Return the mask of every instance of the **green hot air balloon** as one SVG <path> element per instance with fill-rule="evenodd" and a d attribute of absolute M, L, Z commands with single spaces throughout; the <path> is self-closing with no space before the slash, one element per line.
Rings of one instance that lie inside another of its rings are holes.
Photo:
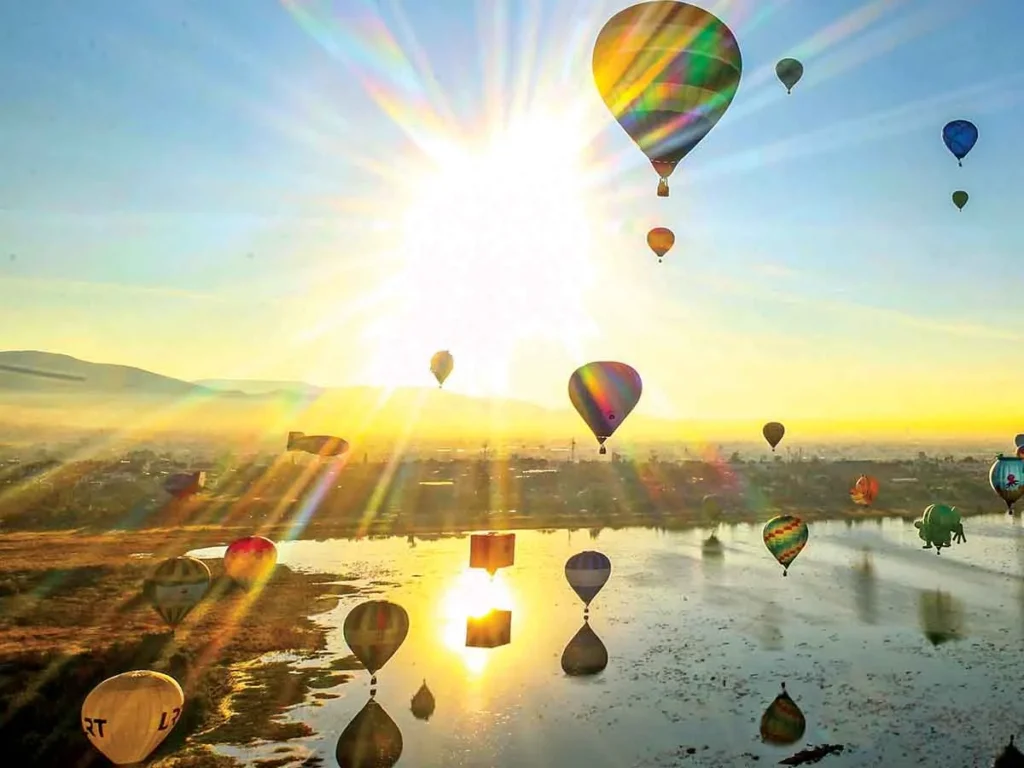
<path fill-rule="evenodd" d="M 962 543 L 966 541 L 960 514 L 956 508 L 945 504 L 931 504 L 924 512 L 921 518 L 913 523 L 919 531 L 919 536 L 925 543 L 924 548 L 930 548 L 934 545 L 936 549 L 936 554 L 941 554 L 941 548 L 950 547 L 952 542 Z"/>
<path fill-rule="evenodd" d="M 714 15 L 689 3 L 667 0 L 636 4 L 613 15 L 599 32 L 592 55 L 593 78 L 602 99 L 622 128 L 647 156 L 659 176 L 658 195 L 664 197 L 669 195 L 668 179 L 677 165 L 714 127 L 727 110 L 737 92 L 743 67 L 739 46 L 731 30 Z"/>
<path fill-rule="evenodd" d="M 783 58 L 776 64 L 776 72 L 778 79 L 787 87 L 787 93 L 791 93 L 792 88 L 797 84 L 802 77 L 804 70 L 802 63 L 796 59 L 790 58 Z"/>
<path fill-rule="evenodd" d="M 794 744 L 802 738 L 806 729 L 806 721 L 802 712 L 789 695 L 784 682 L 781 686 L 781 693 L 776 697 L 763 714 L 760 726 L 761 737 L 764 742 L 782 746 Z"/>
<path fill-rule="evenodd" d="M 969 196 L 967 192 L 962 190 L 958 190 L 952 193 L 952 200 L 955 206 L 961 211 L 967 203 L 969 199 Z"/>
<path fill-rule="evenodd" d="M 766 546 L 779 563 L 784 567 L 784 576 L 788 575 L 788 568 L 805 546 L 807 542 L 809 533 L 807 525 L 799 518 L 789 515 L 782 515 L 769 520 L 765 525 L 763 531 L 763 539 Z"/>

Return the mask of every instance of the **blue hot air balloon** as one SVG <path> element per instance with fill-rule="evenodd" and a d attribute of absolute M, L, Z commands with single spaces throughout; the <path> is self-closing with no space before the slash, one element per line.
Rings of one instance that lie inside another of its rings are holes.
<path fill-rule="evenodd" d="M 942 139 L 948 149 L 958 159 L 958 165 L 962 165 L 962 161 L 976 144 L 979 134 L 977 127 L 972 122 L 965 120 L 955 120 L 946 124 L 942 131 Z"/>
<path fill-rule="evenodd" d="M 589 609 L 589 605 L 601 590 L 610 577 L 611 569 L 611 563 L 608 557 L 601 552 L 593 551 L 584 551 L 571 556 L 565 564 L 565 572 L 566 578 L 572 588 L 585 604 L 585 616 Z"/>

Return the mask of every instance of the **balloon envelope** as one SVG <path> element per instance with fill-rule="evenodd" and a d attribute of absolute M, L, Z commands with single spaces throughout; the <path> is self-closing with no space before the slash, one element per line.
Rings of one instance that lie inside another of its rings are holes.
<path fill-rule="evenodd" d="M 403 738 L 398 726 L 374 699 L 370 699 L 344 730 L 340 736 L 336 746 L 336 759 L 340 768 L 392 768 L 400 759 L 403 749 Z"/>
<path fill-rule="evenodd" d="M 675 241 L 674 233 L 670 229 L 662 227 L 651 229 L 647 236 L 647 242 L 652 251 L 661 259 L 672 247 Z"/>
<path fill-rule="evenodd" d="M 642 393 L 642 382 L 638 373 L 629 365 L 618 362 L 601 361 L 589 363 L 579 368 L 571 375 L 568 386 L 570 401 L 596 437 L 601 447 L 601 453 L 605 452 L 604 443 L 616 430 L 635 407 Z"/>
<path fill-rule="evenodd" d="M 711 522 L 716 522 L 721 518 L 722 510 L 719 497 L 715 494 L 706 494 L 702 500 L 702 511 L 705 519 Z"/>
<path fill-rule="evenodd" d="M 798 83 L 802 76 L 804 69 L 801 62 L 792 58 L 782 58 L 776 65 L 776 73 L 778 78 L 786 87 L 788 93 Z"/>
<path fill-rule="evenodd" d="M 177 498 L 186 498 L 197 493 L 205 487 L 206 479 L 206 471 L 199 471 L 190 473 L 177 473 L 169 476 L 164 484 L 165 490 L 171 495 Z"/>
<path fill-rule="evenodd" d="M 83 704 L 81 713 L 83 730 L 93 745 L 115 764 L 124 765 L 141 762 L 147 758 L 168 735 L 180 718 L 184 702 L 183 690 L 173 678 L 157 672 L 141 670 L 120 674 L 104 680 L 89 693 Z"/>
<path fill-rule="evenodd" d="M 247 590 L 257 583 L 267 581 L 276 565 L 277 555 L 276 545 L 267 538 L 260 536 L 247 536 L 234 541 L 228 548 L 224 557 L 224 568 L 227 575 Z"/>
<path fill-rule="evenodd" d="M 452 371 L 454 366 L 454 361 L 453 357 L 449 351 L 445 350 L 436 352 L 431 358 L 430 365 L 430 369 L 438 383 L 441 387 Z"/>
<path fill-rule="evenodd" d="M 990 485 L 995 492 L 1002 498 L 1009 508 L 1024 495 L 1024 459 L 1017 456 L 1001 456 L 991 465 L 989 475 Z"/>
<path fill-rule="evenodd" d="M 801 519 L 790 515 L 782 515 L 769 520 L 765 525 L 763 531 L 763 539 L 766 546 L 776 559 L 784 568 L 784 575 L 790 565 L 806 545 L 809 534 L 807 526 Z"/>
<path fill-rule="evenodd" d="M 286 450 L 291 451 L 301 451 L 320 456 L 337 456 L 348 452 L 349 448 L 347 441 L 339 437 L 330 435 L 307 435 L 302 432 L 293 431 L 288 434 Z"/>
<path fill-rule="evenodd" d="M 782 746 L 790 745 L 798 741 L 803 737 L 806 727 L 806 723 L 803 713 L 788 694 L 783 683 L 781 692 L 763 714 L 760 726 L 760 732 L 763 741 Z"/>
<path fill-rule="evenodd" d="M 421 686 L 411 700 L 410 707 L 413 714 L 417 719 L 428 721 L 435 709 L 436 704 L 435 698 L 424 680 Z"/>
<path fill-rule="evenodd" d="M 595 42 L 592 59 L 594 81 L 603 101 L 619 124 L 649 159 L 662 180 L 659 186 L 659 195 L 668 196 L 667 179 L 681 160 L 708 134 L 729 107 L 738 89 L 742 70 L 742 60 L 738 43 L 731 30 L 716 16 L 694 5 L 667 0 L 637 4 L 618 12 L 605 23 Z"/>
<path fill-rule="evenodd" d="M 192 609 L 205 596 L 210 584 L 211 574 L 205 563 L 193 557 L 183 556 L 168 559 L 159 565 L 152 575 L 149 585 L 149 596 L 155 610 L 170 627 L 176 627 Z"/>
<path fill-rule="evenodd" d="M 969 200 L 969 196 L 967 192 L 959 190 L 952 193 L 952 200 L 954 204 L 958 209 L 962 210 Z"/>
<path fill-rule="evenodd" d="M 365 602 L 353 608 L 346 618 L 344 624 L 344 637 L 352 652 L 372 676 L 384 666 L 403 644 L 409 629 L 409 617 L 404 608 L 392 602 L 375 600 Z"/>
<path fill-rule="evenodd" d="M 561 659 L 561 665 L 564 672 L 570 676 L 588 676 L 596 674 L 602 671 L 606 668 L 609 659 L 607 650 L 603 643 L 587 622 L 585 622 L 565 647 Z"/>
<path fill-rule="evenodd" d="M 858 477 L 850 491 L 851 500 L 860 505 L 869 506 L 873 503 L 879 492 L 879 482 L 873 477 L 865 475 Z"/>
<path fill-rule="evenodd" d="M 769 422 L 764 425 L 762 431 L 764 437 L 774 451 L 776 447 L 782 439 L 785 433 L 785 429 L 784 425 L 778 422 Z"/>
<path fill-rule="evenodd" d="M 945 125 L 942 131 L 942 138 L 944 143 L 960 164 L 976 143 L 979 135 L 977 127 L 972 122 L 965 120 L 953 120 Z"/>
<path fill-rule="evenodd" d="M 584 551 L 571 556 L 565 564 L 565 575 L 569 584 L 587 607 L 601 590 L 608 580 L 611 572 L 611 564 L 609 558 L 601 552 L 593 551 Z"/>

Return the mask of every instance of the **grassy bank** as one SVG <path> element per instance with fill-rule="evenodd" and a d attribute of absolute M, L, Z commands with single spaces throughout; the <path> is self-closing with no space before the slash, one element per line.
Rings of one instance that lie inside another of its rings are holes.
<path fill-rule="evenodd" d="M 351 658 L 327 669 L 296 670 L 285 664 L 254 665 L 264 653 L 287 650 L 310 655 L 325 647 L 326 630 L 307 617 L 334 607 L 340 595 L 356 592 L 333 576 L 300 574 L 280 565 L 261 593 L 249 596 L 222 575 L 220 560 L 208 562 L 214 579 L 209 595 L 172 634 L 142 597 L 141 587 L 154 562 L 131 556 L 138 551 L 181 551 L 211 543 L 212 531 L 199 531 L 144 535 L 17 534 L 0 539 L 0 744 L 4 745 L 4 759 L 19 765 L 89 766 L 107 764 L 85 739 L 79 722 L 82 700 L 95 685 L 112 675 L 140 667 L 165 672 L 181 683 L 188 704 L 178 725 L 156 753 L 159 767 L 228 766 L 236 762 L 213 754 L 206 745 L 216 743 L 246 744 L 259 737 L 282 741 L 309 734 L 306 726 L 272 721 L 283 708 L 302 701 L 311 689 L 327 688 L 344 681 L 353 665 Z"/>

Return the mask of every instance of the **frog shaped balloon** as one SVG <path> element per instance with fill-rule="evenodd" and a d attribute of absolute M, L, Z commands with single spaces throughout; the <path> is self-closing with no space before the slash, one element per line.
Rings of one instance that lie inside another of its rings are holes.
<path fill-rule="evenodd" d="M 921 519 L 915 521 L 914 525 L 919 530 L 919 536 L 925 543 L 924 548 L 930 548 L 934 545 L 936 549 L 936 554 L 941 554 L 941 548 L 951 546 L 952 541 L 963 544 L 966 540 L 960 515 L 956 508 L 943 504 L 931 504 L 924 512 Z"/>

